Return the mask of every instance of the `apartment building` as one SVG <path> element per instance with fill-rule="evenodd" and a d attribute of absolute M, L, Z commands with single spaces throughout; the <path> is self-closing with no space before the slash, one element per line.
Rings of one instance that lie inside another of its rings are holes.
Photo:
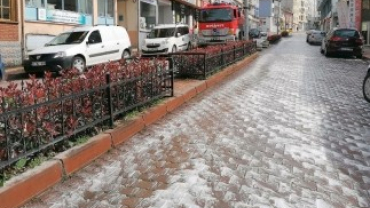
<path fill-rule="evenodd" d="M 0 54 L 2 57 L 2 61 L 8 66 L 14 66 L 22 64 L 22 54 L 21 47 L 22 43 L 21 34 L 22 29 L 21 28 L 22 23 L 21 18 L 22 11 L 19 2 L 16 0 L 12 0 L 6 1 L 0 0 Z"/>
<path fill-rule="evenodd" d="M 260 27 L 261 31 L 267 32 L 270 33 L 279 33 L 284 27 L 283 23 L 284 15 L 281 8 L 282 8 L 281 0 L 260 0 L 259 3 L 259 7 Z"/>

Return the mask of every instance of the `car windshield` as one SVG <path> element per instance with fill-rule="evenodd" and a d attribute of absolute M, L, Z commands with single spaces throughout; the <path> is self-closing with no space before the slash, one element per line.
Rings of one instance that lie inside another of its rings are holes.
<path fill-rule="evenodd" d="M 201 13 L 200 17 L 199 22 L 206 22 L 225 21 L 231 21 L 233 16 L 233 11 L 230 9 L 203 9 L 205 10 L 201 10 L 200 15 Z"/>
<path fill-rule="evenodd" d="M 174 36 L 175 28 L 156 28 L 158 29 L 153 29 L 150 33 L 148 37 L 149 38 L 163 38 L 170 37 Z"/>
<path fill-rule="evenodd" d="M 85 38 L 88 32 L 89 31 L 80 31 L 78 32 L 71 32 L 63 33 L 59 35 L 52 40 L 48 43 L 47 42 L 46 46 L 51 46 L 69 44 L 77 44 L 82 42 Z"/>
<path fill-rule="evenodd" d="M 357 31 L 353 30 L 338 30 L 334 32 L 334 36 L 336 36 L 344 38 L 349 38 L 351 37 L 358 38 L 360 37 Z"/>

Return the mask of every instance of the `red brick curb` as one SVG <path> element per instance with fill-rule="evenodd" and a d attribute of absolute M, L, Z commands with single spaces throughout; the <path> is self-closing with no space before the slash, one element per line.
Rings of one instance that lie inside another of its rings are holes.
<path fill-rule="evenodd" d="M 144 128 L 144 122 L 141 115 L 136 118 L 130 119 L 131 120 L 125 122 L 117 127 L 113 129 L 108 130 L 104 133 L 110 134 L 111 136 L 112 142 L 112 146 L 115 147 L 124 142 Z"/>
<path fill-rule="evenodd" d="M 76 171 L 82 168 L 106 152 L 111 149 L 111 135 L 103 133 L 98 135 L 91 138 L 85 143 L 81 145 L 76 146 L 62 153 L 61 153 L 54 157 L 62 161 L 65 174 L 70 175 Z"/>
<path fill-rule="evenodd" d="M 0 189 L 0 208 L 9 208 L 18 207 L 49 188 L 54 185 L 61 181 L 62 177 L 62 165 L 60 161 L 53 160 L 45 162 L 40 166 L 21 175 L 16 177 L 10 181 L 6 186 Z"/>
<path fill-rule="evenodd" d="M 185 101 L 183 96 L 179 96 L 181 97 L 176 97 L 170 98 L 166 104 L 167 108 L 167 112 L 171 112 L 181 106 Z"/>
<path fill-rule="evenodd" d="M 191 99 L 197 95 L 197 91 L 196 87 L 195 87 L 191 89 L 182 95 L 183 98 L 185 102 L 187 102 Z"/>
<path fill-rule="evenodd" d="M 45 162 L 39 167 L 35 168 L 16 177 L 12 180 L 6 183 L 4 187 L 0 188 L 0 208 L 14 208 L 20 206 L 29 200 L 35 197 L 57 183 L 61 181 L 63 174 L 70 175 L 77 171 L 108 151 L 113 147 L 115 147 L 124 142 L 134 135 L 142 130 L 145 126 L 149 126 L 169 113 L 173 111 L 192 98 L 210 88 L 223 80 L 228 76 L 236 71 L 241 69 L 258 57 L 258 53 L 256 53 L 237 63 L 232 65 L 220 72 L 211 76 L 207 81 L 202 81 L 194 87 L 177 97 L 166 99 L 165 103 L 152 107 L 145 111 L 139 116 L 124 122 L 116 128 L 107 131 L 94 137 L 89 139 L 88 142 L 75 147 L 60 154 L 55 157 L 56 160 Z"/>
<path fill-rule="evenodd" d="M 167 114 L 167 108 L 166 104 L 160 104 L 156 106 L 154 106 L 152 107 L 147 110 L 144 111 L 142 118 L 145 125 L 145 126 L 149 126 L 150 125 L 156 121 L 163 117 Z"/>

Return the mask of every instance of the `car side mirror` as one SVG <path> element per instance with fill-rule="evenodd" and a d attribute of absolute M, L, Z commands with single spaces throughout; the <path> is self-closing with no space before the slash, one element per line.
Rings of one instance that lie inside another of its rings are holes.
<path fill-rule="evenodd" d="M 176 37 L 180 37 L 182 35 L 180 33 L 176 33 Z"/>

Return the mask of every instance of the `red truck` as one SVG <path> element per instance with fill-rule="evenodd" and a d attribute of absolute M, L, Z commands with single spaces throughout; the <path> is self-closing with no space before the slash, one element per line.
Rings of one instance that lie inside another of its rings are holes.
<path fill-rule="evenodd" d="M 213 42 L 220 42 L 240 40 L 243 39 L 244 33 L 243 24 L 244 26 L 244 16 L 238 6 L 227 3 L 214 3 L 212 4 L 208 4 L 201 8 L 199 12 L 198 37 L 198 45 L 207 44 Z"/>

